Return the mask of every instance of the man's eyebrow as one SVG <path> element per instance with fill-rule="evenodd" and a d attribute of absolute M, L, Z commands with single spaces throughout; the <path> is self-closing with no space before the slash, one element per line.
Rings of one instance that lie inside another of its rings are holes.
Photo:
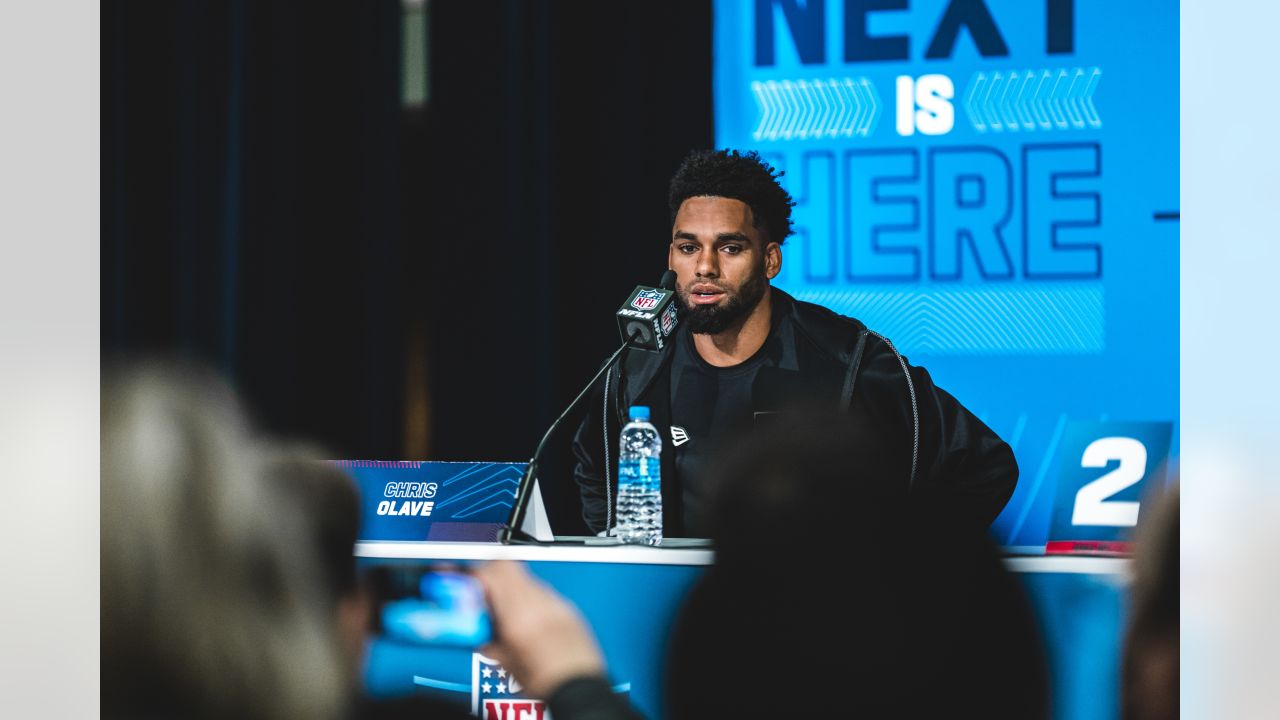
<path fill-rule="evenodd" d="M 750 240 L 748 236 L 740 232 L 727 232 L 718 234 L 716 236 L 715 242 L 719 243 L 736 242 L 740 242 L 746 244 L 750 244 Z M 698 241 L 698 235 L 687 231 L 679 230 L 673 234 L 673 240 L 683 240 Z"/>

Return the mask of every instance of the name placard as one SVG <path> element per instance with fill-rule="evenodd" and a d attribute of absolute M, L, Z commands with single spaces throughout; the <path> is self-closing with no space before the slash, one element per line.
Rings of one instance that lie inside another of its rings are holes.
<path fill-rule="evenodd" d="M 494 541 L 510 514 L 517 487 L 526 467 L 526 463 L 488 462 L 456 462 L 339 460 L 333 462 L 353 476 L 361 492 L 362 517 L 359 539 L 363 541 L 387 541 L 391 540 Z"/>

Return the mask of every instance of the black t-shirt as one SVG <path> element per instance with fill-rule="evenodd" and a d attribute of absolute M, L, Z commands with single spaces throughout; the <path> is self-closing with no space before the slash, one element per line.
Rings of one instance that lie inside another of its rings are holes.
<path fill-rule="evenodd" d="M 762 369 L 778 367 L 793 347 L 791 322 L 788 314 L 775 312 L 770 333 L 762 347 L 750 358 L 736 366 L 716 367 L 706 362 L 697 352 L 690 332 L 685 326 L 678 330 L 671 365 L 671 428 L 658 428 L 673 451 L 674 467 L 682 492 L 684 534 L 693 537 L 707 536 L 706 515 L 709 501 L 706 474 L 712 467 L 720 444 L 750 429 L 756 421 L 755 412 L 761 407 L 757 381 Z"/>

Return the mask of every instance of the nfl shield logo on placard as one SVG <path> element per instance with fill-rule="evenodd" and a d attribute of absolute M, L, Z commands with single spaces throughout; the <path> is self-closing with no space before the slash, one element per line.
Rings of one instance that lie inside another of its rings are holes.
<path fill-rule="evenodd" d="M 638 292 L 636 296 L 632 301 L 632 306 L 638 309 L 647 311 L 655 308 L 663 296 L 662 292 L 655 290 L 643 289 Z"/>
<path fill-rule="evenodd" d="M 524 694 L 522 686 L 498 663 L 478 653 L 472 653 L 472 713 L 483 720 L 513 720 L 517 718 L 539 719 L 547 717 L 545 703 Z"/>

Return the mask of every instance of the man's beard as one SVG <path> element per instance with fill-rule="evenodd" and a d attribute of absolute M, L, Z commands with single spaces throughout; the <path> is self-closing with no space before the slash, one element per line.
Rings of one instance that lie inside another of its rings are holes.
<path fill-rule="evenodd" d="M 747 316 L 758 304 L 764 296 L 767 283 L 764 274 L 760 273 L 753 276 L 742 285 L 739 291 L 735 294 L 723 305 L 692 305 L 687 298 L 687 293 L 681 292 L 677 294 L 681 311 L 680 322 L 686 325 L 693 334 L 719 334 Z"/>

